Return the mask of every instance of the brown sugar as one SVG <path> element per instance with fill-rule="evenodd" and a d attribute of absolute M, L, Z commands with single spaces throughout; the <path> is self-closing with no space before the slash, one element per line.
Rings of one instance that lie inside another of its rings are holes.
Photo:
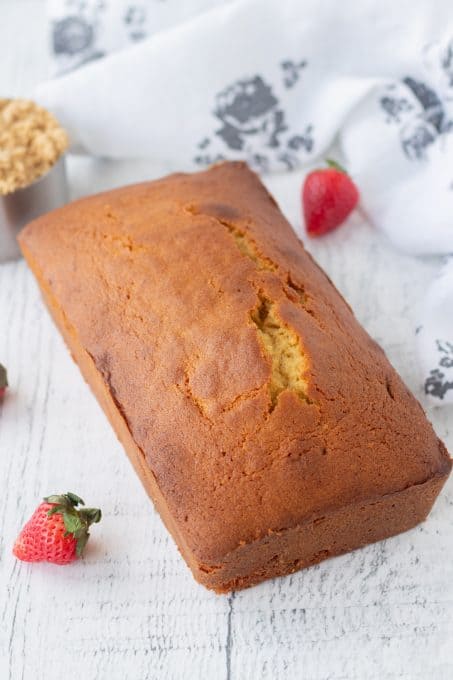
<path fill-rule="evenodd" d="M 32 101 L 21 99 L 0 99 L 0 195 L 5 195 L 28 185 L 46 173 L 56 162 L 68 146 L 68 138 L 66 133 L 52 114 Z"/>

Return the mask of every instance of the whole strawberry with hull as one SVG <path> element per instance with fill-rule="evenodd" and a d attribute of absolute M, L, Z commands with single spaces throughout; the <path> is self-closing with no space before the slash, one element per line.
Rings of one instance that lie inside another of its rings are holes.
<path fill-rule="evenodd" d="M 69 492 L 65 494 L 48 496 L 38 507 L 23 528 L 16 541 L 12 552 L 19 560 L 31 562 L 45 561 L 61 565 L 70 563 L 82 555 L 89 537 L 89 527 L 94 523 L 98 523 L 101 519 L 101 510 L 96 508 L 85 508 L 83 500 L 75 494 Z"/>
<path fill-rule="evenodd" d="M 302 208 L 307 232 L 310 236 L 315 237 L 328 233 L 342 224 L 356 207 L 359 200 L 359 193 L 355 184 L 344 168 L 337 161 L 327 160 L 327 167 L 314 170 L 307 175 L 302 190 Z"/>

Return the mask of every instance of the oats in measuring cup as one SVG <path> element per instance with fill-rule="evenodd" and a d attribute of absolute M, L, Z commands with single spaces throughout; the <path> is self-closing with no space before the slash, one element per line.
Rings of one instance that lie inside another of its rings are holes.
<path fill-rule="evenodd" d="M 32 101 L 21 99 L 0 99 L 0 195 L 5 195 L 30 184 L 45 174 L 57 161 L 67 148 L 68 144 L 68 138 L 66 133 L 52 114 Z"/>

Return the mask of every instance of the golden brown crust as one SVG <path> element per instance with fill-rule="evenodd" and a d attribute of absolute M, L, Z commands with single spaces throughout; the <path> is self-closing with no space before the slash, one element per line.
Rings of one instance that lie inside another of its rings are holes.
<path fill-rule="evenodd" d="M 406 500 L 413 486 L 415 499 L 430 480 L 437 480 L 437 494 L 452 465 L 420 407 L 377 346 L 358 323 L 344 300 L 305 250 L 257 177 L 242 163 L 226 163 L 194 175 L 174 175 L 159 181 L 128 187 L 78 201 L 33 222 L 21 235 L 21 246 L 38 279 L 52 311 L 86 377 L 92 385 L 198 580 L 221 591 L 230 584 L 243 585 L 291 570 L 282 557 L 279 569 L 267 568 L 262 544 L 270 536 L 295 536 L 318 519 L 375 503 L 391 496 L 401 498 L 399 526 L 378 513 L 368 537 L 350 532 L 341 549 L 321 548 L 334 554 L 410 527 L 425 517 L 434 498 L 426 492 L 409 512 Z M 232 576 L 242 546 L 250 546 L 250 574 L 244 566 Z M 311 559 L 300 554 L 295 561 L 302 567 Z M 352 526 L 353 510 L 341 527 Z"/>

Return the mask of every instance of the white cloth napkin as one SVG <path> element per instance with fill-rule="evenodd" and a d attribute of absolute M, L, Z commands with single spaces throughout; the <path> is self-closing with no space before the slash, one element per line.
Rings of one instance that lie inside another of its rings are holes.
<path fill-rule="evenodd" d="M 415 255 L 453 253 L 453 17 L 450 0 L 436 0 L 435 12 L 431 0 L 360 0 L 322 0 L 242 0 L 209 2 L 186 0 L 183 16 L 172 0 L 135 3 L 148 9 L 138 43 L 40 86 L 38 99 L 55 113 L 70 132 L 74 147 L 95 155 L 113 158 L 149 156 L 176 170 L 193 170 L 223 159 L 244 159 L 259 172 L 289 171 L 323 156 L 335 140 L 339 142 L 345 164 L 360 188 L 362 207 L 376 227 L 382 230 L 397 248 Z M 418 339 L 425 376 L 425 392 L 439 404 L 453 401 L 453 381 L 445 377 L 443 388 L 433 388 L 433 374 L 447 349 L 453 345 L 453 276 L 449 270 L 434 283 L 423 308 Z M 104 0 L 93 24 L 91 51 L 72 56 L 62 37 L 62 27 L 69 22 L 65 12 L 74 2 L 53 0 L 54 49 L 60 66 L 68 69 L 76 63 L 69 58 L 93 59 L 132 40 L 125 16 L 130 16 L 131 4 Z M 97 4 L 84 1 L 78 15 L 87 20 L 87 7 Z M 154 17 L 159 28 L 151 36 Z M 163 20 L 162 6 L 168 11 Z"/>

